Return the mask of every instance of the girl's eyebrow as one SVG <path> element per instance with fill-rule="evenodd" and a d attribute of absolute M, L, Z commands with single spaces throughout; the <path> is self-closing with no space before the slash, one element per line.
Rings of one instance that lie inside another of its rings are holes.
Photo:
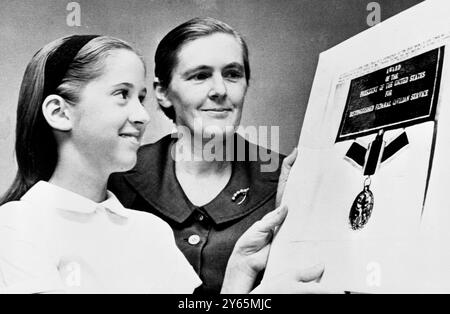
<path fill-rule="evenodd" d="M 113 84 L 113 88 L 125 86 L 129 88 L 134 88 L 134 85 L 128 82 L 120 82 L 122 83 L 118 83 L 114 85 Z"/>
<path fill-rule="evenodd" d="M 120 83 L 114 84 L 113 87 L 114 88 L 125 86 L 125 87 L 130 88 L 130 89 L 135 87 L 132 83 L 126 82 L 122 82 Z M 142 92 L 148 93 L 147 92 L 147 88 L 145 87 L 143 87 L 141 91 Z"/>

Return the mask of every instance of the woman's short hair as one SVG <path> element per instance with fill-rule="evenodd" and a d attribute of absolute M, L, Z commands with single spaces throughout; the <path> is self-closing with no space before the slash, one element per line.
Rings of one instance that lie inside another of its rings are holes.
<path fill-rule="evenodd" d="M 159 84 L 164 88 L 168 88 L 172 78 L 173 71 L 177 65 L 178 59 L 178 53 L 185 44 L 196 39 L 218 33 L 230 34 L 236 38 L 242 47 L 243 55 L 244 67 L 247 84 L 249 83 L 250 77 L 249 52 L 248 47 L 243 37 L 231 27 L 227 24 L 216 19 L 208 17 L 196 17 L 178 26 L 172 30 L 162 39 L 157 48 L 155 55 L 155 77 L 159 80 Z M 175 121 L 175 111 L 173 107 L 166 108 L 161 106 L 160 107 L 167 117 Z"/>
<path fill-rule="evenodd" d="M 46 96 L 44 92 L 46 80 L 45 75 L 47 60 L 65 43 L 70 40 L 73 36 L 58 39 L 44 46 L 33 56 L 25 71 L 20 90 L 17 111 L 15 148 L 18 170 L 14 181 L 9 189 L 0 200 L 0 205 L 9 201 L 18 200 L 30 188 L 37 182 L 41 180 L 48 181 L 55 169 L 58 158 L 57 145 L 52 129 L 45 119 L 42 110 L 42 105 Z M 79 99 L 82 88 L 89 82 L 102 75 L 104 70 L 105 60 L 113 50 L 122 49 L 133 51 L 139 56 L 138 52 L 130 45 L 122 40 L 106 36 L 98 36 L 84 45 L 71 62 L 60 83 L 52 93 L 59 95 L 69 103 L 76 104 Z"/>

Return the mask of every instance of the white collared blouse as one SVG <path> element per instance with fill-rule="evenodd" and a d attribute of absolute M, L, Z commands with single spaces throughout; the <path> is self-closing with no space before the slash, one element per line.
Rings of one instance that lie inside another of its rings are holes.
<path fill-rule="evenodd" d="M 0 293 L 43 293 L 47 292 L 88 293 L 191 293 L 201 282 L 194 270 L 176 246 L 172 230 L 164 221 L 151 214 L 124 208 L 112 193 L 108 192 L 108 199 L 101 203 L 96 203 L 77 194 L 43 181 L 40 181 L 23 196 L 20 201 L 10 202 L 0 207 Z"/>

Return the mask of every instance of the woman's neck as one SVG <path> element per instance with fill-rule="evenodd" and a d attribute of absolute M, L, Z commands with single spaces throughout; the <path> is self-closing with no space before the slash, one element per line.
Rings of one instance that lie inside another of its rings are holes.
<path fill-rule="evenodd" d="M 195 176 L 201 177 L 214 176 L 219 176 L 228 173 L 231 168 L 231 163 L 226 161 L 204 161 L 206 160 L 198 161 L 181 161 L 176 161 L 176 168 L 177 172 L 183 172 L 190 175 Z"/>
<path fill-rule="evenodd" d="M 221 158 L 223 155 L 223 142 L 192 142 L 181 139 L 176 142 L 175 151 L 175 174 L 180 185 L 188 199 L 196 206 L 203 206 L 209 203 L 220 194 L 230 180 L 232 173 L 232 166 L 231 161 Z"/>
<path fill-rule="evenodd" d="M 222 141 L 215 143 L 209 139 L 209 141 L 197 140 L 191 138 L 187 141 L 184 137 L 175 142 L 175 153 L 176 167 L 177 171 L 181 171 L 194 176 L 198 176 L 219 175 L 228 173 L 231 168 L 231 162 L 226 159 L 224 152 L 224 145 Z"/>

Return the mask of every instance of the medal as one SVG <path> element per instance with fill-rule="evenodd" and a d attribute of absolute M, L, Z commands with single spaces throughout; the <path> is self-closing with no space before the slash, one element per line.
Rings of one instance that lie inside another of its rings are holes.
<path fill-rule="evenodd" d="M 372 211 L 374 203 L 374 197 L 372 191 L 370 190 L 370 186 L 371 180 L 369 176 L 365 179 L 363 191 L 359 193 L 354 201 L 350 211 L 349 218 L 350 225 L 353 230 L 358 230 L 363 228 L 368 222 L 370 218 Z"/>
<path fill-rule="evenodd" d="M 363 191 L 358 194 L 350 210 L 349 218 L 351 227 L 354 230 L 360 230 L 367 224 L 371 215 L 374 205 L 374 197 L 372 191 L 370 190 L 371 176 L 374 175 L 381 162 L 385 144 L 383 140 L 384 130 L 380 130 L 374 141 L 369 146 L 365 159 L 363 171 L 365 178 Z"/>
<path fill-rule="evenodd" d="M 359 193 L 354 201 L 350 210 L 349 219 L 350 225 L 353 230 L 360 230 L 368 223 L 374 206 L 374 197 L 372 191 L 370 190 L 371 180 L 371 176 L 374 175 L 380 164 L 382 159 L 385 143 L 383 140 L 384 130 L 380 130 L 374 141 L 369 146 L 365 158 L 363 173 L 366 178 L 364 182 L 364 186 L 363 191 Z"/>
<path fill-rule="evenodd" d="M 376 172 L 380 165 L 390 159 L 395 155 L 403 148 L 409 144 L 408 138 L 405 131 L 403 132 L 387 144 L 383 139 L 384 134 L 384 130 L 380 130 L 372 143 L 370 143 L 367 149 L 355 141 L 350 147 L 345 157 L 349 162 L 362 168 L 365 178 L 363 190 L 357 195 L 350 209 L 349 218 L 349 223 L 352 230 L 361 230 L 369 222 L 374 206 L 374 197 L 373 193 L 370 189 L 371 183 L 371 178 Z"/>

